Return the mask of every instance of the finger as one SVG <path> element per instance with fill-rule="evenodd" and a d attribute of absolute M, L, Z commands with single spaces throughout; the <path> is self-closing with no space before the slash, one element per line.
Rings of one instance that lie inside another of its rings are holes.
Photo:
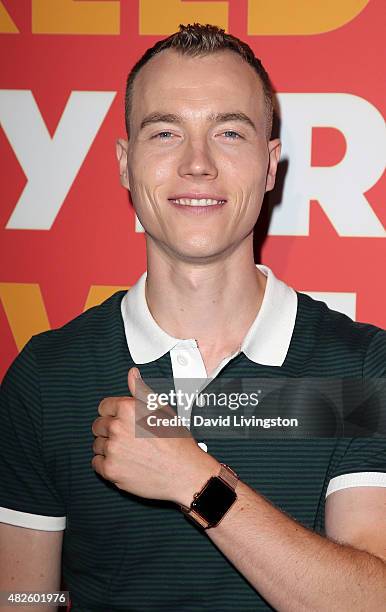
<path fill-rule="evenodd" d="M 103 477 L 105 477 L 104 474 L 104 459 L 105 458 L 100 455 L 95 455 L 92 460 L 91 464 L 93 469 Z"/>
<path fill-rule="evenodd" d="M 93 422 L 92 427 L 92 433 L 96 436 L 108 437 L 109 435 L 109 428 L 111 421 L 113 417 L 99 417 Z"/>
<path fill-rule="evenodd" d="M 104 398 L 100 403 L 98 407 L 98 413 L 102 416 L 108 416 L 115 417 L 118 411 L 118 407 L 121 403 L 133 399 L 127 396 L 118 397 L 112 397 Z"/>
<path fill-rule="evenodd" d="M 93 447 L 93 452 L 97 455 L 107 456 L 106 455 L 106 444 L 107 438 L 104 438 L 99 436 L 94 440 Z"/>

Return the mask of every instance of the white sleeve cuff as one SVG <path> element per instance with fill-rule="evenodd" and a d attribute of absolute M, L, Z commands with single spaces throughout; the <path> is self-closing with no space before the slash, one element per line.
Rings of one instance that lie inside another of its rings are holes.
<path fill-rule="evenodd" d="M 363 486 L 386 487 L 386 473 L 380 472 L 360 472 L 356 473 L 345 474 L 331 479 L 326 492 L 326 497 L 330 494 L 338 490 L 352 487 Z"/>
<path fill-rule="evenodd" d="M 16 526 L 45 531 L 60 531 L 65 529 L 66 525 L 66 516 L 60 517 L 56 517 L 33 514 L 18 511 L 2 507 L 0 507 L 0 522 L 11 524 Z"/>

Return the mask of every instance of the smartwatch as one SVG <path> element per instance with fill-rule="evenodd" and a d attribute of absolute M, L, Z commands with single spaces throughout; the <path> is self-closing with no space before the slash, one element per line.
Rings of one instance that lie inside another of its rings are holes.
<path fill-rule="evenodd" d="M 181 506 L 181 509 L 187 517 L 191 519 L 202 528 L 207 529 L 217 526 L 228 511 L 237 499 L 236 488 L 239 477 L 230 467 L 225 464 L 221 463 L 220 471 L 218 476 L 211 477 L 199 492 L 195 493 L 190 507 Z"/>

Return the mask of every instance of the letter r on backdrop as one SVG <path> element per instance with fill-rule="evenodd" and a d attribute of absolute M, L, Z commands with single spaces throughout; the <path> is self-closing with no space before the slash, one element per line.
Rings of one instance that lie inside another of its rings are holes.
<path fill-rule="evenodd" d="M 341 236 L 364 237 L 386 237 L 386 231 L 364 194 L 381 178 L 384 168 L 386 137 L 386 128 L 382 115 L 372 104 L 360 97 L 348 94 L 291 94 L 278 95 L 282 125 L 283 158 L 289 160 L 288 172 L 285 178 L 282 203 L 274 208 L 269 231 L 270 235 L 310 235 L 310 200 L 317 200 L 337 232 Z M 311 167 L 312 131 L 313 127 L 333 127 L 342 133 L 346 141 L 346 152 L 342 160 L 335 165 L 326 167 Z"/>

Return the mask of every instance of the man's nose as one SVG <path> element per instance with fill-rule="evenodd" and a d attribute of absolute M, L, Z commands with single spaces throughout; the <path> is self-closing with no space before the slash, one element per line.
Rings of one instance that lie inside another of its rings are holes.
<path fill-rule="evenodd" d="M 179 165 L 179 174 L 182 176 L 188 176 L 212 178 L 216 178 L 218 173 L 217 166 L 209 145 L 206 141 L 200 140 L 192 140 L 186 143 Z"/>

